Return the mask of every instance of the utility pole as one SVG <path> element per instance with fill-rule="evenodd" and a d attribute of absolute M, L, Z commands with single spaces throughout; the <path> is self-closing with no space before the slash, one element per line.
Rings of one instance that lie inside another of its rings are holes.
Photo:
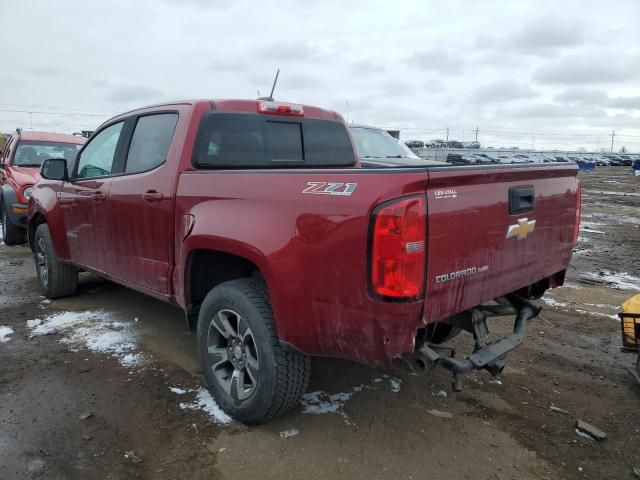
<path fill-rule="evenodd" d="M 614 142 L 615 132 L 616 131 L 612 130 L 611 139 L 611 144 L 610 151 L 612 154 L 613 150 Z"/>
<path fill-rule="evenodd" d="M 478 133 L 479 129 L 477 125 L 476 127 L 475 132 L 475 142 L 479 141 L 478 140 Z"/>
<path fill-rule="evenodd" d="M 449 127 L 447 127 L 446 130 L 446 140 L 448 143 L 449 137 Z"/>
<path fill-rule="evenodd" d="M 535 138 L 535 134 L 532 134 L 532 141 L 531 150 L 534 150 Z"/>

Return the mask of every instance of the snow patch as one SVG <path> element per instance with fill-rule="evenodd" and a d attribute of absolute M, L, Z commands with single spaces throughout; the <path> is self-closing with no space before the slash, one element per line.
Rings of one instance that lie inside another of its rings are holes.
<path fill-rule="evenodd" d="M 284 439 L 293 437 L 299 435 L 299 430 L 298 430 L 294 428 L 286 430 L 285 430 L 279 433 L 280 437 Z"/>
<path fill-rule="evenodd" d="M 232 419 L 220 408 L 206 388 L 200 387 L 197 391 L 195 400 L 190 403 L 180 403 L 179 405 L 182 410 L 198 410 L 202 411 L 211 417 L 216 423 L 224 425 L 231 423 Z"/>
<path fill-rule="evenodd" d="M 578 313 L 594 316 L 598 316 L 602 317 L 609 318 L 616 320 L 620 320 L 619 319 L 618 315 L 614 315 L 601 313 L 599 312 L 589 311 L 578 309 L 574 310 Z"/>
<path fill-rule="evenodd" d="M 188 391 L 178 387 L 170 387 L 170 391 L 177 395 L 183 395 L 187 393 L 187 392 Z"/>
<path fill-rule="evenodd" d="M 143 363 L 143 355 L 137 352 L 137 344 L 135 336 L 131 330 L 132 322 L 115 321 L 112 314 L 101 310 L 91 311 L 76 312 L 70 311 L 52 315 L 42 320 L 38 319 L 28 321 L 27 325 L 31 330 L 32 336 L 39 335 L 53 335 L 58 334 L 62 335 L 61 343 L 67 344 L 70 350 L 75 351 L 86 349 L 97 352 L 109 354 L 117 358 L 124 367 L 134 367 Z"/>
<path fill-rule="evenodd" d="M 10 336 L 14 333 L 14 331 L 11 327 L 2 325 L 1 327 L 0 325 L 0 343 L 4 343 L 9 341 L 10 340 Z"/>
<path fill-rule="evenodd" d="M 615 273 L 605 270 L 598 273 L 589 272 L 582 274 L 582 277 L 601 282 L 610 284 L 615 288 L 622 290 L 633 290 L 640 291 L 640 278 L 630 275 L 625 272 L 619 273 Z"/>
<path fill-rule="evenodd" d="M 329 394 L 323 391 L 315 391 L 303 395 L 301 402 L 303 406 L 303 413 L 316 414 L 337 413 L 346 417 L 342 409 L 347 401 L 352 397 L 353 393 L 343 393 Z"/>
<path fill-rule="evenodd" d="M 400 392 L 401 388 L 401 383 L 402 383 L 401 379 L 397 378 L 394 377 L 389 379 L 391 391 L 395 393 L 396 393 Z"/>
<path fill-rule="evenodd" d="M 561 309 L 565 308 L 569 305 L 566 303 L 557 301 L 551 297 L 547 296 L 546 295 L 543 299 L 547 305 L 551 306 L 552 307 Z"/>

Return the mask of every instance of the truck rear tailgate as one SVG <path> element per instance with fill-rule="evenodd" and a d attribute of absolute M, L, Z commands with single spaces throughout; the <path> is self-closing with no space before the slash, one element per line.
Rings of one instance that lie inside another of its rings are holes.
<path fill-rule="evenodd" d="M 440 321 L 451 315 L 527 286 L 564 270 L 569 262 L 574 242 L 579 197 L 576 165 L 551 165 L 542 166 L 476 167 L 458 167 L 430 170 L 427 191 L 428 226 L 427 273 L 425 304 L 423 317 L 426 322 Z"/>

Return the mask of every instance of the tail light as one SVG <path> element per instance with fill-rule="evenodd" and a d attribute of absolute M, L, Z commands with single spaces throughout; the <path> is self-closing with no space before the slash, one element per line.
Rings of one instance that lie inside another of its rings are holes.
<path fill-rule="evenodd" d="M 391 300 L 413 300 L 423 297 L 425 281 L 426 231 L 426 196 L 420 195 L 387 202 L 377 207 L 373 212 L 371 226 L 370 290 L 375 297 Z"/>
<path fill-rule="evenodd" d="M 298 104 L 285 103 L 281 102 L 269 101 L 259 101 L 257 107 L 258 113 L 277 115 L 296 116 L 302 117 L 304 114 L 303 106 Z"/>
<path fill-rule="evenodd" d="M 574 230 L 573 241 L 574 246 L 577 244 L 578 240 L 580 226 L 581 206 L 581 185 L 579 181 L 577 182 L 576 197 L 576 214 Z"/>

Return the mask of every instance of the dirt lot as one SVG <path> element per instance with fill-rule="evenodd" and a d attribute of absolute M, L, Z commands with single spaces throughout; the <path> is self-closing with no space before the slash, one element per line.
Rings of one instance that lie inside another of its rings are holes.
<path fill-rule="evenodd" d="M 80 293 L 72 298 L 49 302 L 40 297 L 28 248 L 0 246 L 0 327 L 0 340 L 0 479 L 34 478 L 59 479 L 115 478 L 208 478 L 489 479 L 493 480 L 547 478 L 634 479 L 633 467 L 640 467 L 640 388 L 625 369 L 633 364 L 632 355 L 620 353 L 619 323 L 614 317 L 620 303 L 640 289 L 640 178 L 633 177 L 629 168 L 599 168 L 597 172 L 583 175 L 583 228 L 566 286 L 545 295 L 546 308 L 529 331 L 528 341 L 510 357 L 509 365 L 497 382 L 484 372 L 466 377 L 464 392 L 452 394 L 449 375 L 438 370 L 429 377 L 416 377 L 404 372 L 384 372 L 343 361 L 315 359 L 309 393 L 301 407 L 276 423 L 250 428 L 225 420 L 201 388 L 193 334 L 185 331 L 181 311 L 126 289 L 88 275 L 82 277 Z M 606 431 L 608 439 L 598 442 L 576 434 L 575 423 L 579 417 Z M 451 413 L 451 419 L 432 416 L 427 410 Z M 499 330 L 509 327 L 507 321 L 497 320 Z"/>

